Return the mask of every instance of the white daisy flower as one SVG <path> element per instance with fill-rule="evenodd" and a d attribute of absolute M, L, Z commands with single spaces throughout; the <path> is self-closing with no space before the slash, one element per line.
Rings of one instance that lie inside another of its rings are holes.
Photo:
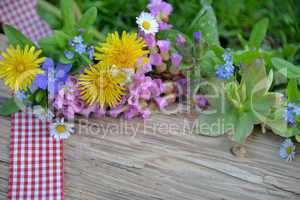
<path fill-rule="evenodd" d="M 33 109 L 33 114 L 39 119 L 44 122 L 49 121 L 51 121 L 53 119 L 54 115 L 50 110 L 47 110 L 43 108 L 44 107 L 37 105 L 39 106 L 34 106 Z"/>
<path fill-rule="evenodd" d="M 295 159 L 296 151 L 295 153 L 296 147 L 292 141 L 291 139 L 286 139 L 280 146 L 279 156 L 283 159 L 288 160 L 286 161 L 291 161 Z"/>
<path fill-rule="evenodd" d="M 141 30 L 145 32 L 145 34 L 154 34 L 158 32 L 159 30 L 159 25 L 154 16 L 153 17 L 150 13 L 142 12 L 139 17 L 135 18 L 137 19 L 136 22 Z"/>
<path fill-rule="evenodd" d="M 50 135 L 56 139 L 58 140 L 63 139 L 67 139 L 70 135 L 70 134 L 74 132 L 74 124 L 64 122 L 64 118 L 60 119 L 56 119 L 56 122 L 50 124 Z"/>

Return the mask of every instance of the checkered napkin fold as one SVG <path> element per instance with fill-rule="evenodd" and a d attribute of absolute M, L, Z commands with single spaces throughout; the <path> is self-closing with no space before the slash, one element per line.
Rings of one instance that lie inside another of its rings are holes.
<path fill-rule="evenodd" d="M 40 200 L 47 199 L 59 200 L 64 198 L 63 191 L 63 145 L 62 140 L 57 140 L 49 136 L 49 122 L 45 121 L 42 121 L 34 116 L 32 110 L 28 109 L 12 115 L 11 135 L 10 142 L 10 161 L 9 194 L 9 199 L 12 200 Z"/>

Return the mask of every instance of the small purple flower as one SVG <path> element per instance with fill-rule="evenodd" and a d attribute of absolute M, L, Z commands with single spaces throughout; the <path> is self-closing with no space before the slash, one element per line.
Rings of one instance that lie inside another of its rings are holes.
<path fill-rule="evenodd" d="M 202 95 L 196 95 L 195 99 L 195 103 L 198 108 L 206 108 L 204 107 L 208 106 L 208 100 Z"/>
<path fill-rule="evenodd" d="M 150 62 L 152 65 L 159 66 L 163 64 L 162 58 L 160 54 L 158 53 L 153 53 L 155 54 L 151 54 L 150 57 Z"/>
<path fill-rule="evenodd" d="M 287 106 L 284 113 L 284 117 L 287 122 L 290 125 L 288 126 L 295 127 L 297 125 L 296 116 L 300 116 L 300 106 L 298 106 L 294 103 L 290 102 L 287 105 Z"/>
<path fill-rule="evenodd" d="M 70 60 L 74 58 L 74 53 L 71 51 L 68 50 L 64 51 L 64 54 L 66 58 Z"/>
<path fill-rule="evenodd" d="M 171 4 L 165 2 L 161 0 L 151 0 L 147 7 L 154 16 L 164 15 L 165 16 L 169 16 L 171 13 L 173 9 Z"/>
<path fill-rule="evenodd" d="M 163 55 L 165 53 L 169 53 L 168 52 L 170 48 L 170 41 L 166 40 L 159 40 L 158 39 L 157 44 L 160 49 L 160 51 Z"/>
<path fill-rule="evenodd" d="M 156 43 L 155 36 L 152 34 L 146 34 L 144 37 L 144 39 L 148 47 L 151 48 L 155 47 Z"/>
<path fill-rule="evenodd" d="M 159 29 L 162 30 L 169 30 L 173 28 L 173 26 L 172 25 L 165 22 L 159 22 Z"/>
<path fill-rule="evenodd" d="M 87 49 L 87 50 L 89 57 L 90 60 L 93 60 L 94 54 L 94 47 L 93 46 L 89 46 Z"/>
<path fill-rule="evenodd" d="M 287 160 L 285 161 L 290 161 L 294 160 L 296 153 L 295 151 L 296 147 L 294 144 L 291 139 L 286 139 L 280 146 L 279 155 L 281 158 Z"/>
<path fill-rule="evenodd" d="M 168 100 L 167 102 L 166 98 L 161 97 L 157 97 L 155 100 L 157 105 L 159 108 L 160 109 L 162 110 L 163 109 L 168 105 Z"/>
<path fill-rule="evenodd" d="M 128 120 L 133 118 L 139 114 L 138 110 L 134 107 L 130 107 L 124 114 L 124 118 Z"/>
<path fill-rule="evenodd" d="M 54 67 L 54 63 L 52 59 L 48 58 L 47 57 L 43 63 L 41 68 L 44 70 L 44 74 L 40 74 L 36 76 L 35 80 L 33 82 L 31 87 L 31 91 L 34 91 L 39 88 L 44 90 L 47 89 L 48 83 L 48 73 L 49 69 L 53 69 Z"/>
<path fill-rule="evenodd" d="M 201 32 L 194 32 L 193 35 L 194 39 L 196 43 L 199 43 L 201 39 L 201 34 L 202 36 Z"/>
<path fill-rule="evenodd" d="M 179 67 L 181 63 L 182 59 L 182 56 L 181 55 L 177 53 L 173 53 L 171 56 L 171 62 L 174 67 Z"/>
<path fill-rule="evenodd" d="M 75 51 L 80 54 L 87 52 L 86 51 L 87 45 L 80 43 L 78 44 L 76 44 L 75 47 Z"/>
<path fill-rule="evenodd" d="M 176 43 L 179 47 L 180 46 L 184 45 L 186 41 L 185 37 L 180 34 L 178 35 L 177 35 L 176 39 Z"/>

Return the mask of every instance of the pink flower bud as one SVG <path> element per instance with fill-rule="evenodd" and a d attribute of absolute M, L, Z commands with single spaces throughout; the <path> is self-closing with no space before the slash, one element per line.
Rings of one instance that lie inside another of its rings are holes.
<path fill-rule="evenodd" d="M 158 66 L 163 64 L 161 55 L 158 53 L 153 53 L 155 54 L 151 54 L 150 57 L 150 63 L 155 66 Z"/>
<path fill-rule="evenodd" d="M 181 55 L 177 53 L 173 53 L 171 56 L 171 62 L 173 66 L 178 67 L 180 66 L 182 60 L 182 56 Z"/>
<path fill-rule="evenodd" d="M 176 39 L 176 43 L 179 47 L 180 46 L 184 45 L 186 41 L 185 37 L 179 34 L 180 35 L 177 35 Z"/>
<path fill-rule="evenodd" d="M 168 52 L 170 48 L 170 41 L 166 40 L 158 40 L 157 43 L 158 47 L 159 45 L 160 53 L 164 54 L 167 53 L 168 53 Z"/>

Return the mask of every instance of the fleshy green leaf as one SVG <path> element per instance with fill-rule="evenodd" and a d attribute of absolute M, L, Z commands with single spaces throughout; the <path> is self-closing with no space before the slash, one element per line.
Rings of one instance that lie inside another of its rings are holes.
<path fill-rule="evenodd" d="M 18 45 L 23 48 L 24 47 L 27 45 L 31 46 L 35 46 L 35 44 L 29 39 L 19 31 L 13 27 L 9 25 L 4 25 L 3 29 L 5 34 L 6 35 L 8 39 L 10 44 L 15 46 Z"/>
<path fill-rule="evenodd" d="M 259 49 L 263 41 L 266 34 L 268 27 L 269 21 L 266 17 L 255 24 L 250 36 L 249 45 L 250 48 L 255 48 Z"/>
<path fill-rule="evenodd" d="M 293 79 L 289 80 L 287 88 L 288 100 L 289 102 L 293 102 L 298 101 L 298 100 L 300 96 L 298 87 L 298 83 L 296 79 Z"/>
<path fill-rule="evenodd" d="M 246 85 L 247 91 L 247 96 L 251 96 L 255 93 L 260 93 L 264 94 L 268 89 L 268 80 L 266 72 L 264 63 L 262 59 L 257 59 L 254 63 L 250 65 L 246 65 L 243 72 L 242 76 L 242 80 L 241 83 Z"/>
<path fill-rule="evenodd" d="M 95 23 L 97 16 L 97 8 L 95 7 L 91 7 L 93 8 L 88 9 L 81 18 L 80 21 L 79 26 L 84 29 L 88 29 L 89 28 Z"/>
<path fill-rule="evenodd" d="M 234 123 L 235 129 L 235 131 L 233 136 L 235 141 L 239 143 L 244 143 L 247 137 L 252 133 L 254 126 L 252 120 L 251 115 L 248 114 L 250 113 L 241 113 L 238 118 L 235 124 Z"/>
<path fill-rule="evenodd" d="M 191 24 L 190 27 L 191 32 L 200 31 L 202 34 L 203 39 L 208 42 L 208 44 L 213 45 L 219 45 L 219 38 L 218 33 L 217 22 L 215 14 L 211 5 L 210 5 L 206 3 L 202 3 L 205 4 L 202 9 L 194 19 Z"/>
<path fill-rule="evenodd" d="M 282 74 L 288 78 L 293 79 L 299 79 L 300 77 L 300 67 L 293 64 L 283 59 L 279 58 L 273 58 L 271 59 L 272 63 L 277 70 Z"/>

